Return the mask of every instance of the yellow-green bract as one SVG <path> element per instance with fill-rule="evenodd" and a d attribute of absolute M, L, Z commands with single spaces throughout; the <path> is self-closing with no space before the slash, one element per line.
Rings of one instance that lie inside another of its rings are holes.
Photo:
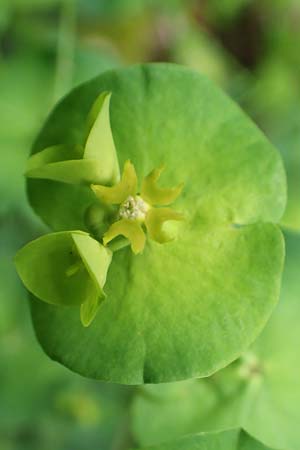
<path fill-rule="evenodd" d="M 90 328 L 81 327 L 75 308 L 61 308 L 32 300 L 32 316 L 38 338 L 47 353 L 73 370 L 87 376 L 103 380 L 132 384 L 162 382 L 209 375 L 236 359 L 255 339 L 267 321 L 278 299 L 284 255 L 283 237 L 277 225 L 284 210 L 286 199 L 286 180 L 280 156 L 264 136 L 234 103 L 204 77 L 186 69 L 172 65 L 154 64 L 134 67 L 106 73 L 74 90 L 55 109 L 47 121 L 33 148 L 34 154 L 54 145 L 84 146 L 86 142 L 86 117 L 100 93 L 111 92 L 110 124 L 120 167 L 129 159 L 134 165 L 140 180 L 155 168 L 165 164 L 167 169 L 162 178 L 162 185 L 173 186 L 184 181 L 184 191 L 176 201 L 175 209 L 184 212 L 186 219 L 176 240 L 163 245 L 149 240 L 142 255 L 135 256 L 128 247 L 114 254 L 105 286 L 107 296 Z M 94 194 L 88 186 L 51 180 L 29 179 L 28 185 L 29 200 L 38 215 L 56 231 L 77 229 L 88 231 L 84 219 L 87 208 L 95 201 Z M 96 145 L 100 135 L 95 134 L 92 154 L 100 162 L 103 149 Z"/>

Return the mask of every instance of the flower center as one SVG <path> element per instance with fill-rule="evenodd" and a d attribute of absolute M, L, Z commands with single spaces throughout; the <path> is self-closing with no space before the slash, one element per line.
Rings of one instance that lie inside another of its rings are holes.
<path fill-rule="evenodd" d="M 138 195 L 134 196 L 129 196 L 120 206 L 119 213 L 119 217 L 125 219 L 136 220 L 140 222 L 144 222 L 147 212 L 150 208 L 149 204 L 142 199 L 143 198 Z"/>

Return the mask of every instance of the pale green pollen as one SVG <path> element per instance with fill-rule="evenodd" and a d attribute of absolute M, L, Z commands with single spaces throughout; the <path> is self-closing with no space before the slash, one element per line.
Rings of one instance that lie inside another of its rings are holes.
<path fill-rule="evenodd" d="M 142 197 L 138 195 L 134 196 L 130 196 L 120 205 L 119 214 L 119 218 L 122 219 L 136 220 L 141 223 L 145 221 L 146 214 L 150 208 L 150 205 L 142 199 Z"/>

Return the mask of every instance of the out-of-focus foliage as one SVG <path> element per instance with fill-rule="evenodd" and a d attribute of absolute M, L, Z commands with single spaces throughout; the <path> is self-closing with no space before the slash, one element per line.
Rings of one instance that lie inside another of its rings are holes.
<path fill-rule="evenodd" d="M 298 0 L 76 0 L 0 0 L 0 237 L 0 439 L 0 450 L 48 450 L 104 448 L 108 450 L 135 447 L 122 443 L 128 434 L 128 423 L 125 410 L 131 390 L 86 381 L 58 366 L 46 358 L 38 346 L 32 332 L 25 294 L 15 274 L 11 258 L 24 243 L 43 233 L 44 229 L 28 208 L 22 175 L 32 140 L 54 102 L 71 88 L 104 70 L 131 63 L 146 61 L 170 61 L 187 65 L 206 74 L 217 82 L 245 108 L 282 153 L 287 169 L 289 188 L 289 203 L 283 223 L 288 228 L 300 231 L 300 87 L 300 5 Z M 172 410 L 187 412 L 193 407 L 180 395 Z M 276 352 L 270 348 L 270 355 L 276 365 Z M 299 397 L 300 386 L 294 385 L 295 398 Z M 234 388 L 230 376 L 226 384 L 229 390 Z M 199 403 L 207 404 L 199 390 Z"/>
<path fill-rule="evenodd" d="M 201 433 L 184 437 L 175 441 L 174 440 L 146 448 L 143 450 L 192 450 L 190 449 L 199 450 L 273 450 L 269 447 L 267 447 L 253 438 L 242 430 L 236 429 L 238 430 L 229 430 L 212 433 Z"/>

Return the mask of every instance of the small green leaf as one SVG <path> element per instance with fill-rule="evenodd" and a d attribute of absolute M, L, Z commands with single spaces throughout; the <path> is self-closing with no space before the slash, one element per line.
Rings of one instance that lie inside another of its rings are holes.
<path fill-rule="evenodd" d="M 39 204 L 39 215 L 44 218 L 45 222 L 55 230 L 75 228 L 86 229 L 83 218 L 85 211 L 90 205 L 94 195 L 87 186 L 91 184 L 111 185 L 119 181 L 120 176 L 118 162 L 110 124 L 109 109 L 111 94 L 104 92 L 97 99 L 88 116 L 88 123 L 85 127 L 86 116 L 82 118 L 79 128 L 82 134 L 78 133 L 71 144 L 64 134 L 58 141 L 52 135 L 49 140 L 32 155 L 28 162 L 26 175 L 28 179 L 28 189 L 32 206 Z M 50 210 L 46 203 L 53 194 L 55 195 L 55 211 Z M 60 145 L 50 145 L 53 141 L 63 143 Z M 66 208 L 66 205 L 74 205 L 78 207 Z M 79 145 L 83 142 L 84 147 Z"/>
<path fill-rule="evenodd" d="M 53 163 L 48 164 L 35 169 L 26 173 L 26 177 L 31 178 L 46 179 L 65 183 L 89 185 L 93 183 L 99 183 L 103 182 L 101 164 L 96 160 L 88 159 L 90 160 L 72 160 Z"/>
<path fill-rule="evenodd" d="M 51 164 L 68 160 L 81 160 L 83 153 L 83 148 L 79 146 L 73 145 L 75 146 L 61 145 L 56 145 L 47 148 L 33 155 L 28 159 L 26 169 L 26 175 L 28 176 L 36 170 L 38 170 L 42 167 Z"/>
<path fill-rule="evenodd" d="M 83 155 L 83 149 L 79 146 L 70 146 L 58 145 L 47 148 L 40 152 L 31 156 L 28 161 L 25 175 L 29 178 L 46 179 L 65 183 L 89 185 L 93 183 L 103 183 L 107 182 L 106 175 L 103 177 L 103 164 L 97 159 L 82 159 Z"/>
<path fill-rule="evenodd" d="M 188 436 L 178 440 L 164 443 L 149 447 L 145 447 L 139 450 L 272 450 L 271 448 L 264 445 L 253 438 L 244 431 L 237 429 L 235 430 L 221 431 L 213 433 L 202 433 Z"/>
<path fill-rule="evenodd" d="M 48 303 L 67 306 L 72 305 L 79 305 L 84 301 L 86 293 L 90 288 L 90 283 L 88 274 L 84 266 L 80 260 L 74 244 L 73 237 L 71 232 L 61 232 L 59 233 L 54 233 L 43 236 L 29 243 L 18 252 L 15 258 L 15 262 L 18 273 L 21 279 L 28 290 L 40 299 Z M 78 265 L 78 269 L 74 273 L 70 275 L 69 269 L 74 266 L 74 264 Z M 81 232 L 72 232 L 75 235 Z"/>
<path fill-rule="evenodd" d="M 113 178 L 107 178 L 107 174 L 103 174 L 103 168 L 105 165 L 105 161 L 99 160 L 99 151 L 87 153 L 85 149 L 78 145 L 56 145 L 47 148 L 31 156 L 27 163 L 26 176 L 29 178 L 37 178 L 55 181 L 59 181 L 63 183 L 91 185 L 93 183 L 103 183 L 112 182 Z"/>
<path fill-rule="evenodd" d="M 68 306 L 82 304 L 81 311 L 82 322 L 86 327 L 91 323 L 101 303 L 106 298 L 103 289 L 112 255 L 111 251 L 93 239 L 87 234 L 79 231 L 54 233 L 42 237 L 28 244 L 18 252 L 15 259 L 17 270 L 24 284 L 30 292 L 45 302 L 57 305 Z"/>
<path fill-rule="evenodd" d="M 88 133 L 85 145 L 84 154 L 84 159 L 97 159 L 101 164 L 101 169 L 102 181 L 99 181 L 99 184 L 114 184 L 119 181 L 120 177 L 119 165 L 114 142 L 110 122 L 110 109 L 111 93 L 105 92 L 100 94 L 95 102 L 89 115 L 87 123 Z"/>

